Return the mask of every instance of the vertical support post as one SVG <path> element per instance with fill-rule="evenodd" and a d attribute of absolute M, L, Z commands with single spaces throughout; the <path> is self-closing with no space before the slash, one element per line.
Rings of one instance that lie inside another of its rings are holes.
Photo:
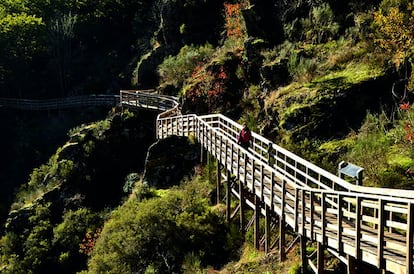
<path fill-rule="evenodd" d="M 202 144 L 200 146 L 200 163 L 203 164 L 205 163 L 205 159 L 204 159 L 205 157 L 204 152 L 204 148 Z"/>
<path fill-rule="evenodd" d="M 219 146 L 217 154 L 218 152 L 218 154 L 216 158 L 221 162 L 222 160 L 222 135 L 219 135 Z"/>
<path fill-rule="evenodd" d="M 378 241 L 377 256 L 378 260 L 377 265 L 379 269 L 384 269 L 384 256 L 383 258 L 384 252 L 384 247 L 385 243 L 384 238 L 385 215 L 385 205 L 384 200 L 380 199 L 378 202 L 379 207 L 378 210 Z"/>
<path fill-rule="evenodd" d="M 220 195 L 221 179 L 221 165 L 219 160 L 217 160 L 217 172 L 216 189 L 216 204 L 218 205 L 220 202 Z"/>
<path fill-rule="evenodd" d="M 270 210 L 273 211 L 274 207 L 274 189 L 275 181 L 274 176 L 275 176 L 272 170 L 271 175 L 271 185 L 270 196 L 271 194 L 270 199 Z"/>
<path fill-rule="evenodd" d="M 412 274 L 414 273 L 413 266 L 413 245 L 412 245 L 414 238 L 414 231 L 413 233 L 414 227 L 414 206 L 413 202 L 408 204 L 407 221 L 406 244 L 407 248 L 406 253 L 406 264 L 407 274 Z"/>
<path fill-rule="evenodd" d="M 295 190 L 295 197 L 294 214 L 294 232 L 297 233 L 299 228 L 298 225 L 299 216 L 298 218 L 299 212 L 299 190 L 297 187 Z"/>
<path fill-rule="evenodd" d="M 314 235 L 314 215 L 315 211 L 314 202 L 314 192 L 312 191 L 310 191 L 310 238 L 311 240 L 315 240 L 316 237 Z"/>
<path fill-rule="evenodd" d="M 306 250 L 306 237 L 302 235 L 300 235 L 300 247 L 301 261 L 302 265 L 301 269 L 301 273 L 304 274 L 307 272 L 307 266 L 308 264 Z"/>
<path fill-rule="evenodd" d="M 272 149 L 270 141 L 268 144 L 267 159 L 267 164 L 270 165 L 271 165 L 271 151 Z"/>
<path fill-rule="evenodd" d="M 284 179 L 282 182 L 282 189 L 281 210 L 281 214 L 279 217 L 279 243 L 280 261 L 284 261 L 285 259 L 285 210 L 285 206 L 286 200 L 285 202 L 286 196 L 286 182 Z"/>
<path fill-rule="evenodd" d="M 361 258 L 361 247 L 360 249 L 361 243 L 361 199 L 358 195 L 356 198 L 355 213 L 356 211 L 355 217 L 356 215 L 355 224 L 355 235 L 356 233 L 355 242 L 355 256 L 356 260 L 360 260 Z"/>
<path fill-rule="evenodd" d="M 284 213 L 282 213 L 279 217 L 279 253 L 280 261 L 282 262 L 284 261 L 286 257 L 285 250 L 285 241 L 286 243 L 285 234 L 285 224 Z"/>
<path fill-rule="evenodd" d="M 338 222 L 337 229 L 338 230 L 337 235 L 338 249 L 338 253 L 340 253 L 341 254 L 343 250 L 342 235 L 342 226 L 343 212 L 342 208 L 343 200 L 343 196 L 340 194 L 338 194 L 337 203 L 337 208 L 338 212 L 337 213 L 337 218 Z"/>
<path fill-rule="evenodd" d="M 321 206 L 321 230 L 322 237 L 321 241 L 323 245 L 325 245 L 326 237 L 326 194 L 327 193 L 323 192 L 321 194 L 321 202 L 320 200 Z"/>
<path fill-rule="evenodd" d="M 253 195 L 256 195 L 255 180 L 255 160 L 253 156 L 251 159 L 251 167 L 252 171 L 251 169 L 252 183 L 252 187 L 251 192 L 252 190 Z"/>
<path fill-rule="evenodd" d="M 244 196 L 243 185 L 241 181 L 239 181 L 239 188 L 240 210 L 239 208 L 240 214 L 240 230 L 243 234 L 244 232 L 244 200 Z"/>
<path fill-rule="evenodd" d="M 270 210 L 269 206 L 265 205 L 265 254 L 268 254 L 270 251 L 270 227 L 271 221 Z"/>
<path fill-rule="evenodd" d="M 261 162 L 260 167 L 260 171 L 261 177 L 260 184 L 261 182 L 260 189 L 260 197 L 261 201 L 264 201 L 264 192 L 263 194 L 264 188 L 264 166 Z"/>
<path fill-rule="evenodd" d="M 305 228 L 306 220 L 306 210 L 305 191 L 303 188 L 301 191 L 301 210 L 301 234 L 306 237 L 306 226 Z"/>
<path fill-rule="evenodd" d="M 355 258 L 349 255 L 347 255 L 347 259 L 348 263 L 347 268 L 347 274 L 356 274 L 356 262 Z"/>
<path fill-rule="evenodd" d="M 317 274 L 323 274 L 324 270 L 324 245 L 318 242 L 317 245 Z"/>
<path fill-rule="evenodd" d="M 230 223 L 231 207 L 230 208 L 231 202 L 231 182 L 232 184 L 230 177 L 229 178 L 230 172 L 227 173 L 228 177 L 226 187 L 226 217 L 227 223 Z"/>
<path fill-rule="evenodd" d="M 254 228 L 254 244 L 256 249 L 260 249 L 260 214 L 261 216 L 260 209 L 261 211 L 260 204 L 261 202 L 258 196 L 255 196 L 254 199 L 255 206 L 255 210 L 254 215 L 255 213 Z"/>

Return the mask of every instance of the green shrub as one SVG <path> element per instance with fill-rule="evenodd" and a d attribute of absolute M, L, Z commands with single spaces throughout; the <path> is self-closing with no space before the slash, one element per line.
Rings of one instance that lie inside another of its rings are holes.
<path fill-rule="evenodd" d="M 206 63 L 212 55 L 214 51 L 213 47 L 209 44 L 205 44 L 207 45 L 197 47 L 192 45 L 187 45 L 181 48 L 180 52 L 175 56 L 170 56 L 164 59 L 163 63 L 159 65 L 158 70 L 160 77 L 160 85 L 163 86 L 171 85 L 178 89 L 182 86 L 186 79 L 190 77 L 196 67 L 203 63 Z"/>
<path fill-rule="evenodd" d="M 135 199 L 130 199 L 122 206 L 113 212 L 111 219 L 105 225 L 89 263 L 89 272 L 94 273 L 101 272 L 120 273 L 131 272 L 164 273 L 179 272 L 184 261 L 186 268 L 195 269 L 197 265 L 221 264 L 231 253 L 228 246 L 227 229 L 223 220 L 211 211 L 208 202 L 212 187 L 203 181 L 198 180 L 172 189 L 165 195 L 140 202 Z"/>
<path fill-rule="evenodd" d="M 82 242 L 82 240 L 87 232 L 95 231 L 102 223 L 102 220 L 99 215 L 86 208 L 80 208 L 75 211 L 71 210 L 66 212 L 61 223 L 54 227 L 53 232 L 53 245 L 59 245 L 62 250 L 69 251 L 71 256 L 72 255 L 79 252 L 79 246 Z"/>
<path fill-rule="evenodd" d="M 331 8 L 328 3 L 323 3 L 319 6 L 314 6 L 311 10 L 310 18 L 302 19 L 301 23 L 307 40 L 313 43 L 321 43 L 326 42 L 336 36 L 338 32 L 339 28 L 338 24 L 335 20 L 333 12 Z"/>
<path fill-rule="evenodd" d="M 314 58 L 307 58 L 300 56 L 294 51 L 293 51 L 288 60 L 288 69 L 290 74 L 296 81 L 303 82 L 310 82 L 314 77 L 317 73 L 318 63 L 316 59 Z"/>
<path fill-rule="evenodd" d="M 346 157 L 348 161 L 361 166 L 365 168 L 365 177 L 369 182 L 370 185 L 381 185 L 379 171 L 387 168 L 386 156 L 390 146 L 390 140 L 386 137 L 385 116 L 379 116 L 369 113 L 357 136 L 351 147 L 350 151 L 347 153 Z"/>

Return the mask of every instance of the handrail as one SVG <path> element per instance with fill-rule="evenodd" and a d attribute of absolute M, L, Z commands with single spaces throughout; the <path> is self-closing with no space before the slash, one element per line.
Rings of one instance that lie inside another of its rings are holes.
<path fill-rule="evenodd" d="M 367 193 L 414 199 L 414 190 L 401 190 L 389 188 L 379 188 L 355 185 L 321 168 L 285 149 L 256 133 L 252 132 L 253 145 L 250 151 L 258 158 L 268 163 L 273 163 L 274 167 L 278 170 L 294 180 L 299 182 L 303 177 L 310 187 L 314 187 L 326 189 L 332 189 L 344 191 L 350 191 L 362 193 Z M 230 138 L 235 142 L 237 139 L 237 135 L 243 126 L 220 114 L 211 114 L 209 115 L 200 116 L 200 119 L 208 120 L 211 125 L 220 128 L 224 134 Z M 289 172 L 286 168 L 290 169 L 293 172 Z"/>
<path fill-rule="evenodd" d="M 164 117 L 179 115 L 181 114 L 180 105 L 178 102 L 178 98 L 172 96 L 156 94 L 153 90 L 120 90 L 120 102 L 122 106 L 138 108 L 161 110 L 162 112 L 157 116 L 157 120 Z"/>
<path fill-rule="evenodd" d="M 158 138 L 164 138 L 171 135 L 189 136 L 193 135 L 208 152 L 227 170 L 236 176 L 237 180 L 279 216 L 283 216 L 287 224 L 297 233 L 322 244 L 340 256 L 347 254 L 383 269 L 400 273 L 413 273 L 414 209 L 414 191 L 400 191 L 392 189 L 378 189 L 353 185 L 282 148 L 253 132 L 253 144 L 250 150 L 243 149 L 236 142 L 236 136 L 241 128 L 239 124 L 220 114 L 198 116 L 194 114 L 181 115 L 177 101 L 170 110 L 159 109 L 165 111 L 158 115 L 156 129 Z M 159 95 L 160 100 L 174 100 Z M 139 93 L 133 93 L 137 96 L 144 96 Z"/>
<path fill-rule="evenodd" d="M 111 95 L 99 94 L 97 95 L 93 95 L 75 96 L 63 98 L 46 99 L 42 100 L 34 99 L 28 99 L 6 98 L 0 98 L 0 107 L 4 107 L 9 108 L 27 110 L 45 110 L 64 109 L 77 107 L 94 106 L 114 106 L 118 104 L 120 100 L 119 95 Z"/>

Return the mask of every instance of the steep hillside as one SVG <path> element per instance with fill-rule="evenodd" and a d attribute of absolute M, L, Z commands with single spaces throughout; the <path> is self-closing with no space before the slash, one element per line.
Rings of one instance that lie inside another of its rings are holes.
<path fill-rule="evenodd" d="M 160 93 L 179 96 L 184 113 L 222 113 L 239 122 L 245 122 L 256 132 L 334 173 L 341 159 L 365 167 L 363 185 L 414 188 L 414 131 L 412 101 L 413 80 L 412 67 L 414 40 L 413 1 L 270 0 L 198 1 L 71 1 L 53 4 L 40 1 L 19 1 L 0 3 L 0 55 L 8 58 L 0 59 L 0 87 L 4 97 L 51 97 L 82 93 L 117 92 L 119 88 L 153 87 Z M 0 271 L 7 273 L 45 273 L 49 271 L 93 273 L 101 272 L 122 273 L 201 273 L 219 271 L 225 273 L 298 271 L 298 266 L 278 265 L 272 256 L 261 259 L 261 253 L 250 252 L 251 235 L 242 235 L 224 221 L 223 208 L 212 206 L 211 180 L 214 176 L 214 165 L 190 167 L 192 177 L 179 186 L 168 188 L 172 175 L 163 172 L 176 164 L 166 165 L 164 170 L 152 163 L 158 189 L 146 184 L 154 178 L 140 182 L 138 174 L 126 175 L 141 172 L 142 159 L 153 139 L 145 139 L 145 121 L 127 112 L 114 114 L 107 120 L 71 131 L 70 140 L 44 165 L 36 169 L 16 197 L 0 243 Z M 341 274 L 341 263 L 332 259 L 330 267 Z M 192 147 L 191 140 L 185 140 L 183 146 Z M 164 155 L 154 161 L 171 159 Z M 169 149 L 154 150 L 169 153 Z"/>
<path fill-rule="evenodd" d="M 1 260 L 0 269 L 2 273 L 49 273 L 54 272 L 73 273 L 80 270 L 87 260 L 86 255 L 79 253 L 80 245 L 87 232 L 94 231 L 101 226 L 109 210 L 117 206 L 128 192 L 124 185 L 128 174 L 142 172 L 147 148 L 154 141 L 153 124 L 154 114 L 139 115 L 139 118 L 131 113 L 112 113 L 106 120 L 81 126 L 70 131 L 70 139 L 60 147 L 47 163 L 32 171 L 29 182 L 21 186 L 17 194 L 4 227 L 5 232 L 0 241 Z"/>

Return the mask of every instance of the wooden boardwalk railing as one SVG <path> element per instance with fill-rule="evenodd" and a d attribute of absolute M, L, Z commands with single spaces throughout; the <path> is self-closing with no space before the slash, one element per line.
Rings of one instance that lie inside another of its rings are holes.
<path fill-rule="evenodd" d="M 247 203 L 258 212 L 264 212 L 268 221 L 267 211 L 276 214 L 279 218 L 280 230 L 286 224 L 301 237 L 302 263 L 307 264 L 306 251 L 306 240 L 316 242 L 318 246 L 317 266 L 311 264 L 312 269 L 317 273 L 323 273 L 323 250 L 327 249 L 338 258 L 348 265 L 348 273 L 356 273 L 355 262 L 362 261 L 381 269 L 395 273 L 414 273 L 413 257 L 414 225 L 414 191 L 356 186 L 322 169 L 273 143 L 260 135 L 253 133 L 253 146 L 247 152 L 236 143 L 236 137 L 242 126 L 222 115 L 216 114 L 200 116 L 194 115 L 180 115 L 178 104 L 171 103 L 172 97 L 158 97 L 163 103 L 153 99 L 149 100 L 142 93 L 134 92 L 135 100 L 128 97 L 128 101 L 123 102 L 123 93 L 121 90 L 121 104 L 131 106 L 131 101 L 147 102 L 137 107 L 155 102 L 154 107 L 163 106 L 159 110 L 166 111 L 157 116 L 157 138 L 164 138 L 171 135 L 186 136 L 193 135 L 206 150 L 218 161 L 218 165 L 223 167 L 228 174 L 224 176 L 229 186 L 232 178 L 239 182 L 239 187 L 228 191 L 227 196 L 231 193 L 239 199 L 243 208 L 243 203 Z M 245 200 L 242 188 L 246 188 L 255 198 L 253 202 Z M 284 258 L 284 237 L 282 232 L 279 242 L 280 256 Z M 171 104 L 171 110 L 166 110 L 167 104 Z M 228 196 L 227 201 L 229 209 L 231 200 Z M 257 223 L 260 214 L 255 214 Z"/>
<path fill-rule="evenodd" d="M 63 98 L 50 99 L 40 100 L 26 99 L 4 98 L 0 98 L 0 107 L 13 108 L 11 109 L 34 110 L 46 110 L 65 109 L 77 107 L 100 106 L 113 106 L 117 105 L 120 101 L 119 95 L 89 95 L 85 96 L 75 96 Z"/>

